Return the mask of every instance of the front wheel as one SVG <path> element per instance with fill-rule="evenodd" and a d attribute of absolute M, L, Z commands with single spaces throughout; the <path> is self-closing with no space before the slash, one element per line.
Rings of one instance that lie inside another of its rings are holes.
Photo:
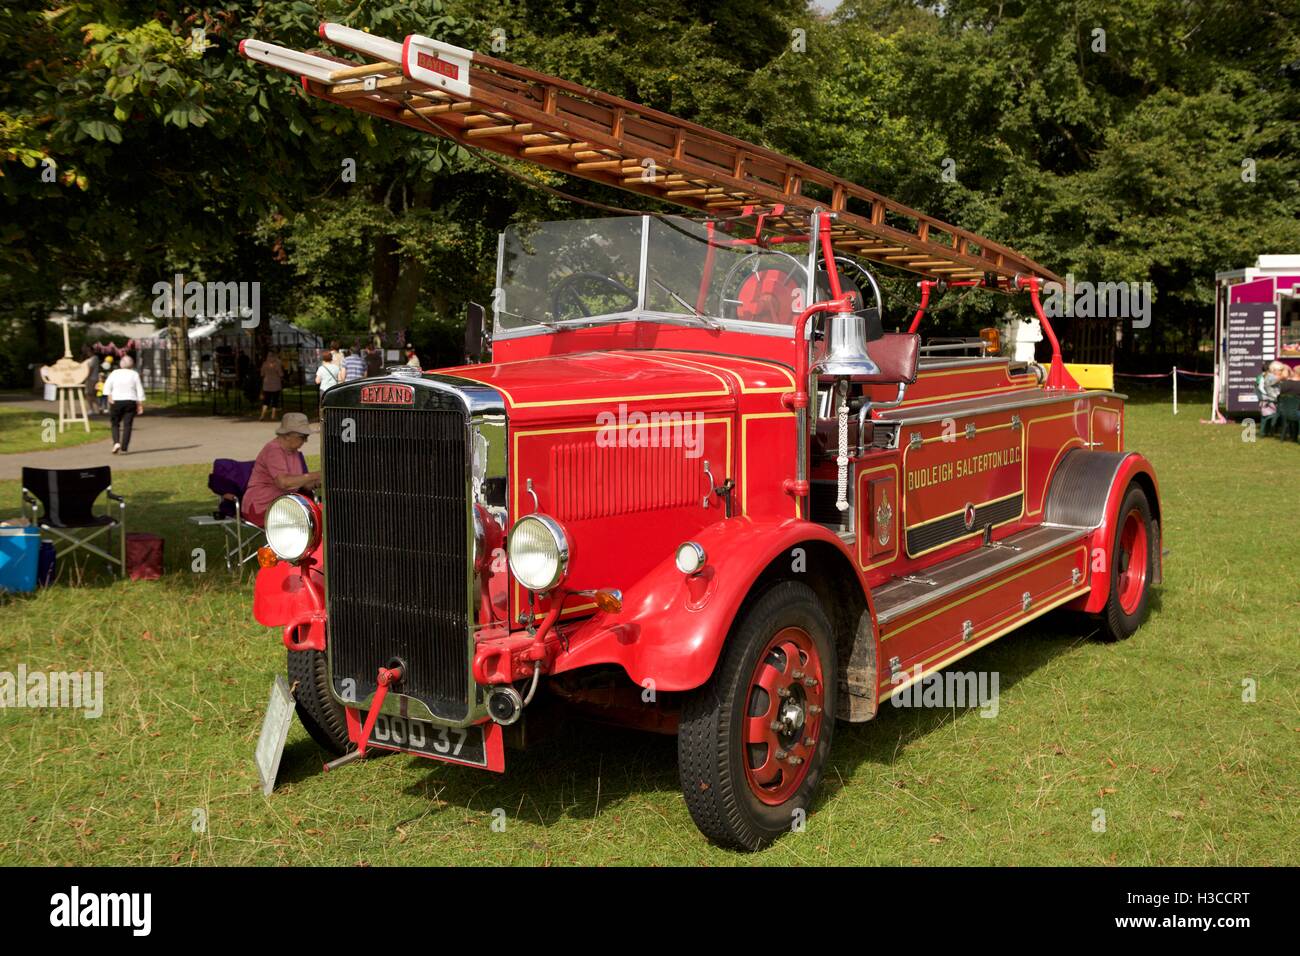
<path fill-rule="evenodd" d="M 1105 640 L 1116 641 L 1130 637 L 1142 624 L 1148 609 L 1149 591 L 1156 558 L 1157 537 L 1153 529 L 1149 502 L 1143 489 L 1135 484 L 1129 486 L 1121 503 L 1110 555 L 1110 590 L 1101 618 Z"/>
<path fill-rule="evenodd" d="M 784 582 L 773 586 L 747 609 L 730 636 L 722 659 L 710 682 L 689 697 L 683 707 L 679 731 L 679 771 L 685 802 L 697 826 L 713 842 L 731 848 L 756 851 L 802 823 L 818 786 L 831 744 L 837 683 L 836 658 L 831 626 L 812 589 L 800 583 Z"/>
<path fill-rule="evenodd" d="M 292 651 L 288 652 L 287 671 L 294 698 L 297 715 L 310 736 L 321 746 L 337 757 L 343 754 L 350 748 L 344 708 L 330 695 L 325 654 L 317 650 Z"/>

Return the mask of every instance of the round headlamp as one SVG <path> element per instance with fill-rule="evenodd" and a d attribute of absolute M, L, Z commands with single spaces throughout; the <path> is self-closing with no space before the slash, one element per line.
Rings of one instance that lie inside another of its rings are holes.
<path fill-rule="evenodd" d="M 275 499 L 267 510 L 265 522 L 265 531 L 268 544 L 281 560 L 296 562 L 309 552 L 319 540 L 319 527 L 315 509 L 310 500 L 299 494 L 288 494 Z"/>
<path fill-rule="evenodd" d="M 569 542 L 561 525 L 547 515 L 532 514 L 519 519 L 510 530 L 507 543 L 508 562 L 512 574 L 524 587 L 537 592 L 548 592 L 562 581 L 569 564 Z"/>
<path fill-rule="evenodd" d="M 696 542 L 688 541 L 679 546 L 675 554 L 675 562 L 677 567 L 683 574 L 692 575 L 697 574 L 704 568 L 707 558 L 704 548 Z"/>

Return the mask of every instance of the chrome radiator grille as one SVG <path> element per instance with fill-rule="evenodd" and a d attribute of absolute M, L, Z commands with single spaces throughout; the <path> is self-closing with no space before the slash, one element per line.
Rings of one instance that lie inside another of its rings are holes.
<path fill-rule="evenodd" d="M 469 710 L 468 554 L 465 410 L 452 407 L 410 409 L 334 408 L 324 409 L 322 460 L 323 464 L 328 642 L 335 692 L 341 697 L 364 701 L 376 690 L 377 670 L 396 657 L 405 662 L 406 670 L 398 691 L 426 702 L 434 716 L 454 721 L 464 719 Z M 350 695 L 345 680 L 356 683 Z"/>

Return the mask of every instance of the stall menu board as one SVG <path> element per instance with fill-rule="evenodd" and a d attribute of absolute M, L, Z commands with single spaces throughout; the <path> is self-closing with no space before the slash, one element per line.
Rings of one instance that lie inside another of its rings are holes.
<path fill-rule="evenodd" d="M 1278 315 L 1275 303 L 1232 303 L 1227 312 L 1226 356 L 1226 407 L 1229 414 L 1258 414 L 1259 404 L 1255 383 L 1264 362 L 1276 358 Z"/>

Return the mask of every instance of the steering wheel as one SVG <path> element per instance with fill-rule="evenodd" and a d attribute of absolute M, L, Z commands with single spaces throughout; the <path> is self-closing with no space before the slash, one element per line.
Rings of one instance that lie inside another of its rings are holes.
<path fill-rule="evenodd" d="M 766 268 L 776 273 L 787 287 L 792 285 L 802 291 L 806 286 L 807 268 L 791 254 L 775 250 L 759 250 L 739 258 L 728 271 L 719 285 L 718 315 L 734 318 L 738 307 L 745 303 L 739 297 L 742 285 L 765 269 L 761 268 L 762 257 L 772 257 L 786 261 Z M 733 290 L 733 284 L 747 266 L 748 272 Z"/>
<path fill-rule="evenodd" d="M 867 308 L 863 284 L 845 273 L 845 267 L 851 268 L 867 281 L 874 294 L 878 316 L 883 320 L 883 303 L 879 287 L 873 275 L 857 260 L 843 255 L 836 255 L 834 259 L 841 282 L 841 291 L 852 295 L 854 312 L 863 313 Z M 817 268 L 817 294 L 819 298 L 829 298 L 831 293 L 827 274 L 824 263 Z"/>
<path fill-rule="evenodd" d="M 561 321 L 563 308 L 565 304 L 575 309 L 580 317 L 589 317 L 593 314 L 588 308 L 581 294 L 576 287 L 581 283 L 589 283 L 607 286 L 615 294 L 627 297 L 628 301 L 627 309 L 634 306 L 638 298 L 637 292 L 611 276 L 595 272 L 575 272 L 564 278 L 553 290 L 551 315 L 555 321 Z"/>

